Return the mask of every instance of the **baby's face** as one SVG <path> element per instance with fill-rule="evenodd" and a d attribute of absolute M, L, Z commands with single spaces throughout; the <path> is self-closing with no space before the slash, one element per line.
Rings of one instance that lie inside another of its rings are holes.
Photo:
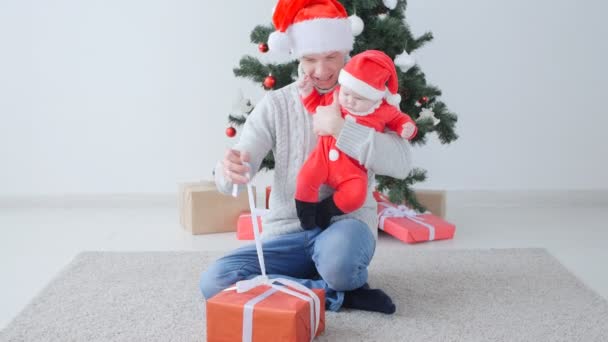
<path fill-rule="evenodd" d="M 339 104 L 343 107 L 350 112 L 357 113 L 366 112 L 370 110 L 377 102 L 366 98 L 356 93 L 349 88 L 341 85 L 339 93 Z"/>

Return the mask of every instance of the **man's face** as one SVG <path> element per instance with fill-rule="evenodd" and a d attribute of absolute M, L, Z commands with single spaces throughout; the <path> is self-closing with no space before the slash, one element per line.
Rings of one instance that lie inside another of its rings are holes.
<path fill-rule="evenodd" d="M 342 52 L 330 52 L 326 53 L 314 54 L 305 55 L 299 60 L 304 73 L 310 76 L 313 84 L 317 89 L 324 90 L 328 90 L 337 84 L 340 71 L 345 64 L 345 54 Z"/>

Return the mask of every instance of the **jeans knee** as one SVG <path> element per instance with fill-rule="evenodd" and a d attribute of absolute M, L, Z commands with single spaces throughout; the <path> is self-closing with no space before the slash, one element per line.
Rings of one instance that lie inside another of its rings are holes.
<path fill-rule="evenodd" d="M 233 271 L 226 269 L 219 263 L 215 263 L 200 275 L 199 287 L 202 294 L 205 299 L 209 299 L 224 289 L 238 281 L 240 274 L 239 270 L 233 270 Z"/>
<path fill-rule="evenodd" d="M 219 292 L 219 290 L 217 287 L 217 276 L 207 270 L 201 274 L 199 282 L 199 287 L 202 294 L 205 299 L 209 299 Z"/>
<path fill-rule="evenodd" d="M 347 291 L 363 286 L 367 280 L 368 274 L 367 268 L 373 256 L 375 247 L 375 240 L 373 235 L 365 224 L 359 221 L 350 219 L 345 219 L 335 223 L 322 233 L 315 243 L 315 251 L 313 256 L 318 271 L 321 276 L 327 283 L 330 288 L 339 291 Z"/>
<path fill-rule="evenodd" d="M 350 259 L 344 259 L 340 260 L 335 260 L 332 262 L 328 262 L 318 271 L 329 287 L 337 291 L 349 291 L 361 287 L 367 280 L 368 273 L 367 272 L 367 265 L 363 263 L 358 263 Z"/>

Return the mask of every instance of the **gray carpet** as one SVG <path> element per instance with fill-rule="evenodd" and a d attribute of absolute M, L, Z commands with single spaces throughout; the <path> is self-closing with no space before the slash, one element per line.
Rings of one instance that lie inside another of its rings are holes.
<path fill-rule="evenodd" d="M 399 249 L 378 250 L 370 271 L 372 286 L 384 288 L 396 300 L 398 311 L 393 316 L 355 311 L 328 313 L 326 331 L 318 341 L 608 341 L 608 303 L 586 287 L 551 256 L 541 249 L 434 251 L 418 251 L 405 245 Z M 204 253 L 187 252 L 112 253 L 88 252 L 80 255 L 0 333 L 0 341 L 205 341 L 204 306 L 197 288 L 199 272 L 217 256 Z"/>

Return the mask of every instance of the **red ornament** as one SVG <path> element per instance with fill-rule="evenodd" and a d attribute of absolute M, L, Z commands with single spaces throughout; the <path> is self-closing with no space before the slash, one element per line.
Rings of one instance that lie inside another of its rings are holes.
<path fill-rule="evenodd" d="M 420 102 L 424 104 L 425 102 L 426 104 L 429 100 L 427 96 L 423 96 L 420 100 Z"/>
<path fill-rule="evenodd" d="M 236 129 L 233 127 L 228 127 L 225 132 L 227 136 L 232 138 L 233 137 L 236 135 Z"/>
<path fill-rule="evenodd" d="M 268 52 L 269 48 L 267 44 L 265 43 L 260 43 L 258 46 L 259 51 L 263 53 L 264 53 Z"/>
<path fill-rule="evenodd" d="M 271 89 L 275 86 L 276 80 L 274 76 L 270 75 L 266 77 L 263 83 L 264 88 L 267 90 Z"/>

